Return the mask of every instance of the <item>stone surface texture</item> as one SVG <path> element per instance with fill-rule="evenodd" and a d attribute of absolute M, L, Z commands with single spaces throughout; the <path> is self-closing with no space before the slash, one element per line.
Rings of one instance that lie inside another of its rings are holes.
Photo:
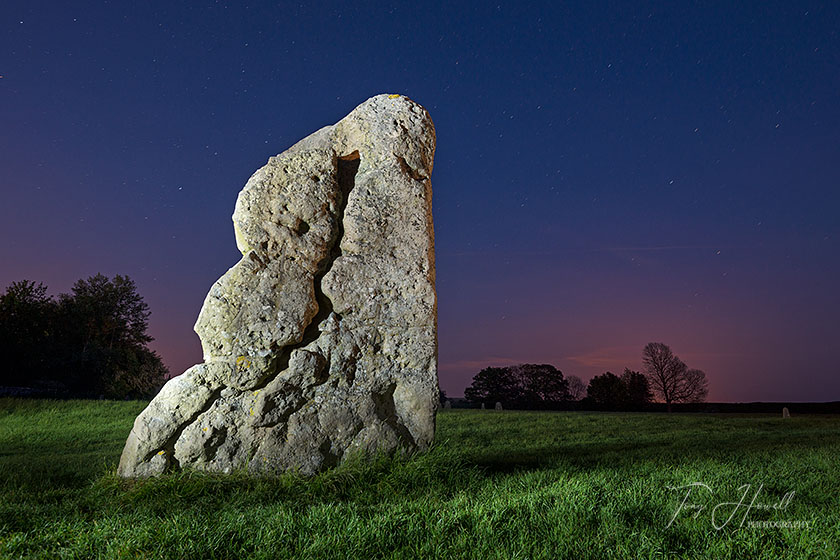
<path fill-rule="evenodd" d="M 238 196 L 233 216 L 236 244 L 244 257 L 212 286 L 194 327 L 202 342 L 204 361 L 169 381 L 136 420 L 124 448 L 118 472 L 125 477 L 146 477 L 185 467 L 209 471 L 296 472 L 311 474 L 337 464 L 352 454 L 424 450 L 433 440 L 438 399 L 435 277 L 431 182 L 435 141 L 434 125 L 425 109 L 404 96 L 381 94 L 364 102 L 335 125 L 323 128 L 271 159 L 252 176 Z"/>

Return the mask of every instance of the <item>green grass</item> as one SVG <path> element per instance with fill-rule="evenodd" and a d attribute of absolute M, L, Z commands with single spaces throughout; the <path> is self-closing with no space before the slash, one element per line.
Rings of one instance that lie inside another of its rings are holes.
<path fill-rule="evenodd" d="M 440 412 L 437 443 L 429 453 L 413 457 L 356 462 L 309 479 L 293 476 L 261 478 L 239 474 L 220 476 L 185 472 L 140 482 L 120 480 L 113 472 L 130 425 L 145 402 L 37 401 L 0 399 L 0 557 L 9 558 L 437 558 L 837 558 L 840 553 L 840 416 L 779 417 L 755 416 L 463 411 Z M 772 503 L 795 491 L 785 511 L 750 511 L 749 520 L 806 521 L 809 528 L 739 528 L 740 516 L 721 529 L 714 529 L 708 512 L 716 503 L 737 501 L 741 484 L 764 485 L 757 502 Z M 667 488 L 697 482 L 708 484 L 716 494 L 698 493 L 691 501 L 709 507 L 695 519 L 685 510 L 667 527 L 684 494 Z"/>

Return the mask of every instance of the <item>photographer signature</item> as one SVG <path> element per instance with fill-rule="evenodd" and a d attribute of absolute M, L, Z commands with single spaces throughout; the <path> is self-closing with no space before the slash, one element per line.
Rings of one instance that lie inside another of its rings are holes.
<path fill-rule="evenodd" d="M 717 530 L 723 529 L 739 516 L 740 520 L 739 527 L 743 527 L 751 511 L 756 510 L 770 510 L 785 511 L 793 499 L 795 492 L 788 492 L 778 501 L 770 503 L 758 501 L 759 496 L 763 488 L 763 483 L 753 490 L 752 484 L 744 484 L 738 488 L 741 497 L 736 501 L 728 501 L 717 503 L 710 511 L 712 525 Z M 668 490 L 685 490 L 684 496 L 666 527 L 670 528 L 682 511 L 693 512 L 692 517 L 696 519 L 707 509 L 707 505 L 702 505 L 689 500 L 696 494 L 707 493 L 714 496 L 714 491 L 710 486 L 700 482 L 695 482 L 684 486 L 668 486 Z"/>

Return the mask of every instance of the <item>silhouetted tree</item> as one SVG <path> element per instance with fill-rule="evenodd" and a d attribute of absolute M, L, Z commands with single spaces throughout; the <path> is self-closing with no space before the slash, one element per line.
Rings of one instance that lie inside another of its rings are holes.
<path fill-rule="evenodd" d="M 102 394 L 111 398 L 120 398 L 131 397 L 136 398 L 153 396 L 160 389 L 168 374 L 168 370 L 163 364 L 159 356 L 153 351 L 145 347 L 123 347 L 111 352 L 111 360 L 107 368 L 103 368 L 102 375 L 96 387 L 100 389 Z"/>
<path fill-rule="evenodd" d="M 465 389 L 465 398 L 472 402 L 481 403 L 492 406 L 497 402 L 509 402 L 520 399 L 521 389 L 509 368 L 487 367 L 474 376 L 472 384 Z"/>
<path fill-rule="evenodd" d="M 46 379 L 50 366 L 50 351 L 54 344 L 53 333 L 56 305 L 53 299 L 46 294 L 47 287 L 42 284 L 26 280 L 11 283 L 0 297 L 0 354 L 3 358 L 0 367 L 0 386 L 34 386 L 37 381 Z"/>
<path fill-rule="evenodd" d="M 87 279 L 77 281 L 72 288 L 72 294 L 62 294 L 59 299 L 63 312 L 77 320 L 77 326 L 74 331 L 82 348 L 94 343 L 110 347 L 117 345 L 144 345 L 154 339 L 146 333 L 150 313 L 147 305 L 137 292 L 134 282 L 127 276 L 116 275 L 112 281 L 100 273 Z"/>
<path fill-rule="evenodd" d="M 644 372 L 654 393 L 666 403 L 668 412 L 672 412 L 672 403 L 687 402 L 703 402 L 708 394 L 708 385 L 704 371 L 695 369 L 691 370 L 674 354 L 668 346 L 662 343 L 653 342 L 646 345 L 643 351 Z"/>
<path fill-rule="evenodd" d="M 495 406 L 495 402 L 501 402 L 505 408 L 550 408 L 555 407 L 568 400 L 568 385 L 561 372 L 549 364 L 521 364 L 502 368 L 490 367 L 481 370 L 473 379 L 473 383 L 465 391 L 465 397 L 472 402 L 484 403 L 488 406 Z"/>
<path fill-rule="evenodd" d="M 678 400 L 674 402 L 704 402 L 708 395 L 708 381 L 705 372 L 699 369 L 688 369 L 685 375 L 685 379 L 683 383 L 675 394 L 675 396 Z"/>
<path fill-rule="evenodd" d="M 519 365 L 507 367 L 512 373 L 520 388 L 518 399 L 512 399 L 508 401 L 513 405 L 529 408 L 536 407 L 540 408 L 553 407 L 569 400 L 568 383 L 564 378 L 563 374 L 553 366 L 549 364 L 519 364 Z"/>
<path fill-rule="evenodd" d="M 640 373 L 626 368 L 620 377 L 610 372 L 607 372 L 592 379 L 587 389 L 587 397 L 601 408 L 611 410 L 638 410 L 643 408 L 653 399 L 646 377 Z"/>
<path fill-rule="evenodd" d="M 74 283 L 71 294 L 62 294 L 59 299 L 59 314 L 63 323 L 75 327 L 64 331 L 62 338 L 68 366 L 67 382 L 73 392 L 83 394 L 101 394 L 112 398 L 151 396 L 161 387 L 167 371 L 156 354 L 145 346 L 154 339 L 147 333 L 149 313 L 148 306 L 137 292 L 134 282 L 127 276 L 116 275 L 112 280 L 101 274 Z"/>
<path fill-rule="evenodd" d="M 20 357 L 15 366 L 16 375 L 4 374 L 2 384 L 19 384 L 33 387 L 46 386 L 77 396 L 102 395 L 111 398 L 152 396 L 164 382 L 167 372 L 158 355 L 146 346 L 153 338 L 147 334 L 149 311 L 130 277 L 116 275 L 113 280 L 98 274 L 75 283 L 70 294 L 61 294 L 57 303 L 46 295 L 46 287 L 27 281 L 13 283 L 0 298 L 0 340 L 4 356 L 12 355 Z"/>
<path fill-rule="evenodd" d="M 566 377 L 568 384 L 569 401 L 578 401 L 586 396 L 587 386 L 581 379 L 581 378 L 575 375 L 571 375 Z"/>
<path fill-rule="evenodd" d="M 624 395 L 623 407 L 627 409 L 638 410 L 643 408 L 651 402 L 653 397 L 648 380 L 642 373 L 625 368 L 620 378 L 623 387 Z"/>
<path fill-rule="evenodd" d="M 593 377 L 590 381 L 587 390 L 587 396 L 602 408 L 612 410 L 616 410 L 620 408 L 624 400 L 624 393 L 625 389 L 619 377 L 610 372 L 605 372 L 604 374 Z"/>

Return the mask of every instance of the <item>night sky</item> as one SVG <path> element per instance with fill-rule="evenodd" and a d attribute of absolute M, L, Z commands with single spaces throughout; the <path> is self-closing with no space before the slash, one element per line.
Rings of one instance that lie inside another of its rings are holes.
<path fill-rule="evenodd" d="M 193 324 L 210 285 L 238 260 L 231 219 L 237 192 L 266 160 L 378 93 L 403 93 L 428 108 L 438 136 L 433 183 L 439 316 L 440 384 L 451 395 L 459 395 L 479 368 L 523 362 L 551 363 L 586 380 L 599 373 L 639 367 L 646 342 L 664 341 L 691 367 L 706 371 L 713 401 L 840 400 L 840 2 L 648 2 L 511 4 L 451 2 L 437 4 L 144 2 L 47 2 L 6 0 L 0 6 L 0 289 L 21 278 L 45 282 L 53 294 L 68 291 L 75 280 L 96 274 L 128 274 L 150 306 L 152 343 L 175 375 L 202 359 Z"/>

